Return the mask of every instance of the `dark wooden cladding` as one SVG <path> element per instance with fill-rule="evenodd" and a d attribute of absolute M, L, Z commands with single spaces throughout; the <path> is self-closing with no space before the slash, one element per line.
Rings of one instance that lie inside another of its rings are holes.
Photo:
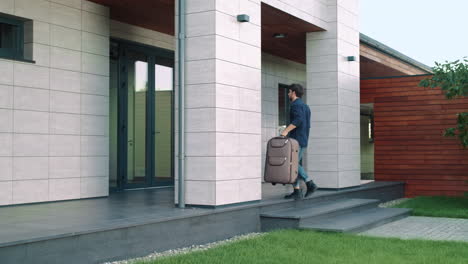
<path fill-rule="evenodd" d="M 110 7 L 110 17 L 115 20 L 137 26 L 171 35 L 174 35 L 175 13 L 175 4 L 174 0 L 90 0 L 90 1 Z"/>
<path fill-rule="evenodd" d="M 420 80 L 429 76 L 413 76 L 409 77 L 361 80 L 361 103 L 374 103 L 375 161 L 375 179 L 382 181 L 402 181 L 406 183 L 406 197 L 440 195 L 461 196 L 468 191 L 468 149 L 463 149 L 457 139 L 443 137 L 443 132 L 446 128 L 455 126 L 457 113 L 468 110 L 468 98 L 452 100 L 446 100 L 440 89 L 423 88 L 418 86 Z"/>

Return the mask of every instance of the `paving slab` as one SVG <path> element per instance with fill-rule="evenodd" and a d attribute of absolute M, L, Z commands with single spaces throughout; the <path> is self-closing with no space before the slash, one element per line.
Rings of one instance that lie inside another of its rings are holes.
<path fill-rule="evenodd" d="M 444 240 L 468 242 L 468 219 L 445 218 L 435 217 L 424 217 L 412 216 L 371 229 L 359 234 L 361 235 L 383 237 L 389 237 L 406 239 Z"/>

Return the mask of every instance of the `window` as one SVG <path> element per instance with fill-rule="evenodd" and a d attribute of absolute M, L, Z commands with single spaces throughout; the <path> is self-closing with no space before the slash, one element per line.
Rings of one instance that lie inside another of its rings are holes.
<path fill-rule="evenodd" d="M 368 137 L 369 143 L 373 143 L 374 141 L 374 116 L 372 114 L 369 116 L 368 131 L 369 129 L 368 133 Z"/>
<path fill-rule="evenodd" d="M 24 21 L 8 17 L 0 17 L 0 57 L 3 58 L 23 60 L 24 56 Z"/>
<path fill-rule="evenodd" d="M 289 90 L 288 85 L 280 84 L 279 83 L 278 92 L 278 107 L 279 105 L 278 114 L 279 117 L 278 122 L 278 126 L 283 129 L 286 128 L 289 123 L 290 102 L 289 100 L 288 93 Z"/>

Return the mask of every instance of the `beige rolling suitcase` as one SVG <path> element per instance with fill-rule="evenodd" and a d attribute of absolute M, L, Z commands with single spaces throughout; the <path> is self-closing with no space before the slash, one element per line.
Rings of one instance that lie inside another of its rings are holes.
<path fill-rule="evenodd" d="M 291 184 L 295 182 L 298 176 L 299 143 L 294 139 L 286 137 L 274 137 L 268 141 L 266 157 L 265 163 L 264 178 L 265 181 L 273 184 Z"/>

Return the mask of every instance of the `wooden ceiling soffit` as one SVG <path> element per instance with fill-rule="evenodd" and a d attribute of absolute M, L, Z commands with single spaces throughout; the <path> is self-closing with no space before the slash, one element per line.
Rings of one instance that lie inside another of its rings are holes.
<path fill-rule="evenodd" d="M 175 4 L 174 0 L 88 0 L 99 4 L 104 5 L 110 8 L 110 15 L 111 19 L 137 26 L 171 35 L 174 35 L 175 19 Z"/>
<path fill-rule="evenodd" d="M 261 11 L 262 51 L 274 55 L 305 64 L 306 62 L 306 33 L 309 32 L 323 31 L 323 29 L 303 20 L 264 3 L 261 3 Z M 286 38 L 275 38 L 274 35 L 279 33 L 286 34 Z"/>
<path fill-rule="evenodd" d="M 385 75 L 377 76 L 370 76 L 373 77 L 396 76 L 411 75 L 427 74 L 427 72 L 398 58 L 394 57 L 376 49 L 365 44 L 361 42 L 360 45 L 360 56 L 365 59 L 361 61 L 361 75 L 365 76 L 368 74 L 376 74 L 372 68 L 379 69 L 379 73 Z"/>
<path fill-rule="evenodd" d="M 323 29 L 262 2 L 261 7 L 261 25 L 262 51 L 277 56 L 305 64 L 306 60 L 306 33 L 309 32 L 323 31 Z M 89 0 L 109 7 L 111 19 L 168 34 L 174 35 L 174 0 Z M 279 39 L 272 36 L 277 33 L 287 34 L 286 38 Z"/>
<path fill-rule="evenodd" d="M 405 73 L 397 70 L 384 64 L 379 63 L 361 55 L 360 58 L 360 78 L 364 79 L 367 78 L 389 77 L 394 76 L 400 76 L 409 75 Z"/>

